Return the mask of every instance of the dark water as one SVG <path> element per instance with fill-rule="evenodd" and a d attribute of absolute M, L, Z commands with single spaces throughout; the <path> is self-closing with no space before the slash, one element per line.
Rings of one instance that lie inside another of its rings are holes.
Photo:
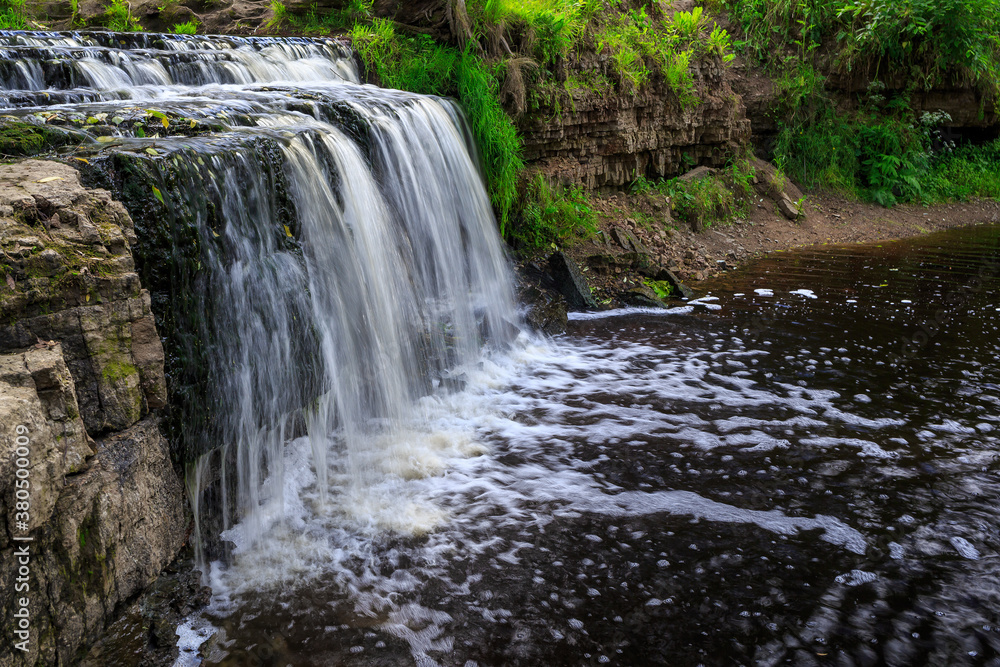
<path fill-rule="evenodd" d="M 665 314 L 634 312 L 574 319 L 568 333 L 549 344 L 530 343 L 484 369 L 451 404 L 428 407 L 430 429 L 486 448 L 445 458 L 439 467 L 399 483 L 400 510 L 427 520 L 421 529 L 385 531 L 353 519 L 318 518 L 309 509 L 274 533 L 271 552 L 245 555 L 227 570 L 215 569 L 217 601 L 204 618 L 225 631 L 209 664 L 418 665 L 1000 665 L 1000 337 L 1000 227 L 986 225 L 882 246 L 826 247 L 776 255 L 712 283 L 713 307 Z"/>

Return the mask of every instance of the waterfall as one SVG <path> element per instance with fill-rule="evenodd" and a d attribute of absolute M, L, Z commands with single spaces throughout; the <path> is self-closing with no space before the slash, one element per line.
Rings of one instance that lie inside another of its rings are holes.
<path fill-rule="evenodd" d="M 518 320 L 508 265 L 461 110 L 452 101 L 361 85 L 349 49 L 335 41 L 288 38 L 187 37 L 170 35 L 0 32 L 0 107 L 24 121 L 86 132 L 91 138 L 83 153 L 132 210 L 140 240 L 136 253 L 175 361 L 171 376 L 192 504 L 199 521 L 215 512 L 210 524 L 245 549 L 255 544 L 283 514 L 286 498 L 285 447 L 292 438 L 308 438 L 317 503 L 324 508 L 330 501 L 329 457 L 345 461 L 338 494 L 359 493 L 387 469 L 406 476 L 406 445 L 420 416 L 420 398 L 460 387 L 488 349 L 502 347 L 516 334 Z"/>

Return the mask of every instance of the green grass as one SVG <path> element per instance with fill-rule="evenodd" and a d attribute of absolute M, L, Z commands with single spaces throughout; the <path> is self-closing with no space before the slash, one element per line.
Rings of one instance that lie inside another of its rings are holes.
<path fill-rule="evenodd" d="M 481 38 L 489 38 L 497 26 L 510 27 L 522 33 L 530 31 L 529 41 L 535 46 L 528 55 L 534 57 L 544 64 L 553 63 L 559 57 L 564 56 L 579 43 L 592 19 L 603 7 L 601 0 L 474 0 L 469 3 L 473 34 Z"/>
<path fill-rule="evenodd" d="M 103 19 L 104 25 L 109 29 L 113 31 L 120 32 L 141 31 L 142 29 L 137 18 L 132 15 L 130 5 L 128 0 L 113 0 L 106 8 Z"/>
<path fill-rule="evenodd" d="M 172 29 L 172 32 L 176 34 L 196 34 L 198 29 L 199 23 L 196 19 L 192 19 L 192 20 L 182 23 L 175 24 Z"/>
<path fill-rule="evenodd" d="M 264 25 L 267 30 L 279 30 L 284 26 L 290 22 L 290 16 L 284 4 L 278 0 L 272 0 L 269 6 L 272 12 L 272 16 Z"/>
<path fill-rule="evenodd" d="M 592 209 L 586 192 L 578 186 L 560 187 L 552 185 L 539 173 L 528 182 L 523 195 L 520 218 L 512 228 L 511 241 L 518 250 L 529 252 L 535 250 L 568 245 L 576 241 L 588 239 L 596 233 L 598 228 L 597 213 Z"/>
<path fill-rule="evenodd" d="M 929 199 L 939 201 L 962 201 L 976 197 L 1000 199 L 1000 139 L 980 146 L 967 146 L 943 153 L 933 159 L 930 172 L 924 177 L 925 191 Z"/>
<path fill-rule="evenodd" d="M 728 223 L 738 216 L 745 216 L 755 195 L 753 180 L 756 175 L 754 167 L 747 157 L 741 156 L 731 160 L 714 175 L 690 180 L 677 178 L 653 181 L 641 176 L 633 182 L 631 189 L 633 193 L 668 197 L 675 218 L 690 223 L 698 220 L 708 228 L 715 223 Z"/>
<path fill-rule="evenodd" d="M 22 30 L 27 27 L 27 23 L 25 15 L 25 0 L 0 0 L 0 29 L 5 30 Z"/>

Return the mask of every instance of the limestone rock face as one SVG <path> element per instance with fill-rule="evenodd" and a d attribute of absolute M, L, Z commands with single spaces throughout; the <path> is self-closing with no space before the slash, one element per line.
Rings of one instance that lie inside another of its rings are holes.
<path fill-rule="evenodd" d="M 0 168 L 0 468 L 0 607 L 13 611 L 26 599 L 31 628 L 25 652 L 18 650 L 17 619 L 9 612 L 0 621 L 0 665 L 67 665 L 98 638 L 122 604 L 142 591 L 175 556 L 185 540 L 187 524 L 182 486 L 170 460 L 168 444 L 160 432 L 156 410 L 166 404 L 162 349 L 146 292 L 138 282 L 129 248 L 135 237 L 128 213 L 104 191 L 83 189 L 74 168 L 53 162 L 28 161 Z M 28 574 L 22 579 L 17 566 L 26 548 L 29 554 Z"/>
<path fill-rule="evenodd" d="M 67 366 L 74 379 L 80 411 L 89 433 L 93 436 L 130 427 L 149 410 L 165 406 L 166 398 L 162 346 L 156 332 L 148 291 L 142 290 L 129 247 L 135 238 L 131 219 L 124 207 L 104 191 L 83 189 L 75 169 L 58 163 L 30 160 L 11 165 L 0 165 L 0 247 L 3 251 L 4 284 L 0 284 L 0 350 L 25 348 L 41 341 L 61 341 Z"/>
<path fill-rule="evenodd" d="M 557 107 L 540 109 L 527 113 L 519 124 L 523 136 L 525 160 L 561 182 L 579 184 L 589 188 L 617 188 L 628 185 L 639 176 L 653 178 L 677 176 L 694 164 L 721 166 L 734 151 L 749 140 L 750 126 L 741 100 L 730 87 L 720 59 L 708 58 L 690 65 L 699 101 L 682 106 L 677 96 L 663 80 L 654 80 L 636 93 L 578 88 L 570 89 L 571 100 L 562 100 Z M 589 80 L 598 72 L 607 79 L 614 77 L 606 54 L 585 54 L 565 68 L 574 79 Z"/>

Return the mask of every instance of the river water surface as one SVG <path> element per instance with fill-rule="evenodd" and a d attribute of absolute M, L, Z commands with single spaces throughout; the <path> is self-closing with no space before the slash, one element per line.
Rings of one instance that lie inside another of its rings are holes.
<path fill-rule="evenodd" d="M 709 298 L 668 312 L 623 311 L 572 316 L 568 333 L 549 341 L 523 338 L 512 349 L 466 369 L 466 390 L 428 398 L 380 483 L 361 490 L 337 475 L 347 464 L 329 461 L 332 497 L 320 502 L 304 439 L 287 447 L 284 518 L 274 523 L 264 546 L 237 552 L 231 567 L 214 566 L 212 608 L 180 629 L 184 664 L 196 664 L 195 647 L 206 635 L 223 630 L 201 648 L 206 664 L 343 665 L 780 665 L 1000 665 L 1000 337 L 1000 226 L 982 226 L 878 246 L 830 246 L 777 254 L 710 283 Z"/>

